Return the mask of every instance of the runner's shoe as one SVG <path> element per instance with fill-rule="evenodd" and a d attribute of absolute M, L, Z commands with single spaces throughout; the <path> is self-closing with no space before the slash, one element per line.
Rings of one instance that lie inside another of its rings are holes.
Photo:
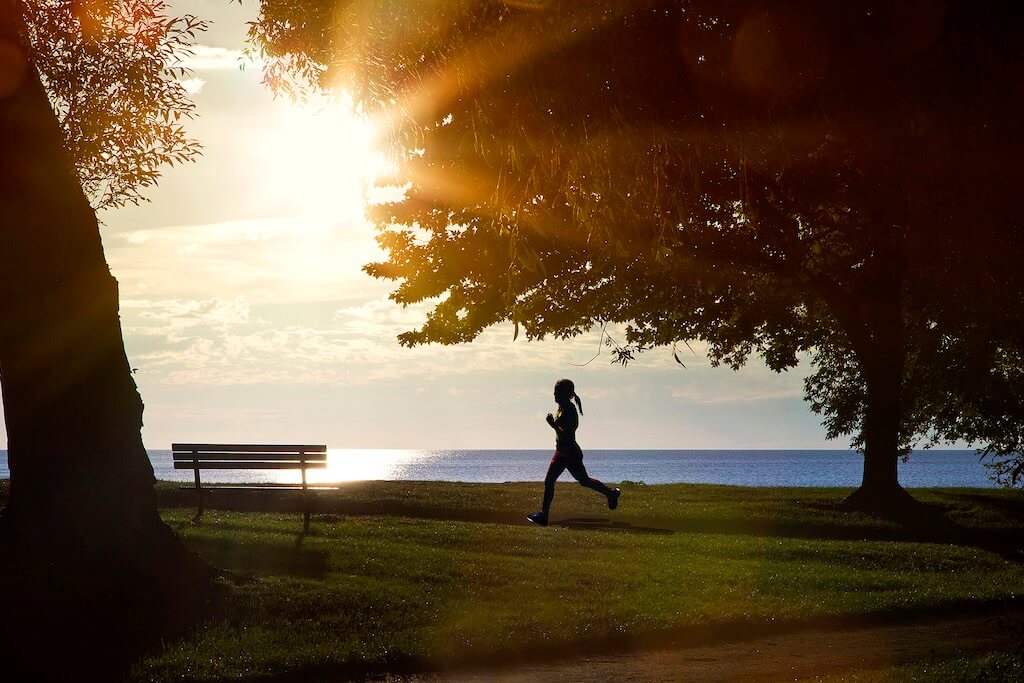
<path fill-rule="evenodd" d="M 607 496 L 608 501 L 608 505 L 609 509 L 613 510 L 617 508 L 619 498 L 621 494 L 621 490 L 618 488 L 613 488 L 611 494 Z"/>
<path fill-rule="evenodd" d="M 542 511 L 540 511 L 535 513 L 527 515 L 527 519 L 531 522 L 537 524 L 541 526 L 548 526 L 548 516 Z"/>

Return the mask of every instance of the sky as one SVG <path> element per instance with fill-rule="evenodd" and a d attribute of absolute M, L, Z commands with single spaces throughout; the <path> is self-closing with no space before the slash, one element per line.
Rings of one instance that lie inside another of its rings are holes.
<path fill-rule="evenodd" d="M 149 449 L 167 449 L 172 441 L 325 443 L 332 448 L 550 448 L 554 439 L 543 417 L 554 408 L 551 386 L 561 377 L 574 379 L 585 411 L 578 437 L 584 449 L 659 449 L 846 448 L 846 440 L 826 442 L 822 426 L 800 397 L 807 365 L 778 375 L 756 360 L 740 371 L 711 367 L 697 345 L 680 368 L 667 348 L 647 352 L 625 368 L 610 363 L 597 330 L 569 342 L 513 340 L 511 325 L 492 328 L 471 344 L 404 349 L 397 344 L 396 335 L 421 323 L 426 309 L 401 307 L 387 299 L 393 283 L 375 280 L 361 271 L 362 264 L 383 258 L 363 211 L 374 177 L 388 161 L 375 149 L 371 125 L 353 114 L 343 102 L 316 101 L 302 106 L 274 97 L 261 85 L 259 64 L 240 68 L 246 21 L 254 16 L 257 3 L 234 4 L 224 0 L 179 0 L 174 7 L 213 22 L 197 48 L 190 82 L 199 116 L 187 128 L 205 147 L 198 162 L 165 170 L 158 187 L 145 193 L 150 202 L 100 213 L 107 260 L 119 282 L 126 351 L 145 405 L 143 438 Z"/>

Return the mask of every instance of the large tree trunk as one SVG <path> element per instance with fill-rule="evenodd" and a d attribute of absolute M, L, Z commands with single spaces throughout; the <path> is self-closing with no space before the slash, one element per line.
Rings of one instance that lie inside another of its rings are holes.
<path fill-rule="evenodd" d="M 59 641 L 61 651 L 70 642 L 75 654 L 40 659 L 32 666 L 71 661 L 77 667 L 114 665 L 183 614 L 174 614 L 178 591 L 209 585 L 212 571 L 187 551 L 158 515 L 152 470 L 141 440 L 142 405 L 125 355 L 119 320 L 117 284 L 105 262 L 96 217 L 83 193 L 55 116 L 34 70 L 29 64 L 18 85 L 0 97 L 0 374 L 7 430 L 11 480 L 10 497 L 0 524 L 0 575 L 4 575 L 5 615 L 0 636 L 10 655 L 27 662 Z M 16 20 L 11 0 L 0 0 L 0 40 L 14 43 Z M 92 634 L 107 641 L 99 651 Z"/>
<path fill-rule="evenodd" d="M 905 502 L 908 495 L 898 482 L 897 462 L 901 454 L 900 431 L 902 408 L 903 353 L 901 349 L 889 349 L 882 352 L 886 357 L 877 360 L 875 365 L 866 373 L 867 392 L 863 427 L 864 445 L 864 465 L 861 485 L 848 500 L 853 505 L 872 508 L 897 506 Z"/>
<path fill-rule="evenodd" d="M 913 500 L 899 484 L 897 464 L 901 454 L 900 438 L 903 415 L 903 388 L 906 360 L 906 336 L 901 299 L 902 289 L 901 259 L 891 253 L 880 258 L 868 297 L 864 304 L 868 335 L 857 352 L 866 385 L 865 410 L 863 423 L 864 453 L 864 466 L 861 486 L 845 501 L 851 506 L 864 509 L 897 510 Z"/>

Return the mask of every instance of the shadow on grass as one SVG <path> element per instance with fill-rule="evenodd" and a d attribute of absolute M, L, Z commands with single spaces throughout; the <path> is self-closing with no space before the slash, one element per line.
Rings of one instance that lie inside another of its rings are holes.
<path fill-rule="evenodd" d="M 256 489 L 234 488 L 203 488 L 203 503 L 206 510 L 221 510 L 276 513 L 298 513 L 301 517 L 303 506 L 303 492 L 299 490 L 279 488 Z M 176 491 L 159 493 L 159 506 L 194 507 L 198 499 L 193 489 L 184 488 Z M 317 500 L 316 491 L 312 491 L 313 501 Z"/>
<path fill-rule="evenodd" d="M 635 526 L 629 522 L 619 521 L 612 521 L 607 518 L 572 518 L 552 522 L 552 525 L 577 530 L 588 530 L 611 531 L 650 534 L 662 534 L 669 535 L 675 533 L 672 529 L 642 526 Z"/>
<path fill-rule="evenodd" d="M 890 541 L 944 544 L 971 547 L 994 553 L 1009 561 L 1024 562 L 1024 537 L 1018 532 L 1008 530 L 979 529 L 960 526 L 946 517 L 943 510 L 939 509 L 932 514 L 912 520 L 900 519 L 884 519 L 894 526 L 883 527 L 866 524 L 789 523 L 782 521 L 709 519 L 698 519 L 644 520 L 670 526 L 679 532 L 732 535 L 745 535 L 812 540 L 862 541 Z M 828 511 L 842 510 L 838 503 L 833 505 L 817 504 L 813 506 Z"/>
<path fill-rule="evenodd" d="M 930 490 L 931 495 L 958 506 L 969 505 L 976 508 L 988 508 L 996 510 L 1010 518 L 1018 520 L 1024 520 L 1024 497 L 1012 496 L 988 496 L 968 491 L 946 490 Z"/>
<path fill-rule="evenodd" d="M 946 544 L 972 547 L 999 555 L 1006 560 L 1019 563 L 1024 562 L 1024 535 L 1019 530 L 964 527 L 950 518 L 949 514 L 954 510 L 953 506 L 927 502 L 911 499 L 910 503 L 888 512 L 876 512 L 868 515 L 892 525 L 887 527 L 866 527 L 872 533 L 855 537 L 870 540 L 888 540 Z M 843 502 L 807 504 L 810 508 L 842 512 L 848 510 Z M 975 495 L 976 502 L 988 507 L 1001 507 L 1000 503 Z M 1023 506 L 1014 506 L 1010 500 L 1011 505 L 1005 509 L 1020 520 Z M 971 494 L 962 494 L 969 498 Z"/>
<path fill-rule="evenodd" d="M 185 539 L 188 548 L 216 566 L 247 574 L 252 573 L 295 575 L 311 578 L 323 578 L 329 570 L 328 555 L 325 551 L 312 550 L 295 545 L 260 541 L 251 538 L 242 543 L 222 538 L 192 537 Z"/>
<path fill-rule="evenodd" d="M 939 543 L 972 547 L 995 553 L 1009 561 L 1024 562 L 1024 531 L 1018 528 L 966 527 L 949 518 L 955 511 L 967 507 L 987 508 L 1003 515 L 1019 528 L 1024 518 L 1024 500 L 984 496 L 967 491 L 938 491 L 929 493 L 943 499 L 942 503 L 916 501 L 892 514 L 866 514 L 853 512 L 840 501 L 798 503 L 800 519 L 776 519 L 756 516 L 722 518 L 694 513 L 671 516 L 636 516 L 618 513 L 614 519 L 571 518 L 551 523 L 571 529 L 655 533 L 683 533 L 740 535 L 823 540 L 855 540 Z M 457 509 L 407 502 L 391 497 L 370 501 L 349 499 L 336 495 L 314 496 L 313 536 L 318 524 L 330 523 L 340 516 L 395 516 L 436 520 L 449 520 L 516 525 L 528 525 L 521 510 L 485 509 Z M 284 495 L 211 495 L 207 508 L 243 511 L 297 513 L 296 498 Z M 163 505 L 189 506 L 195 500 L 189 491 L 164 494 Z M 816 513 L 833 519 L 813 520 Z"/>
<path fill-rule="evenodd" d="M 998 600 L 985 602 L 955 601 L 942 605 L 914 608 L 893 608 L 861 615 L 829 616 L 763 621 L 736 619 L 677 627 L 649 633 L 612 635 L 590 639 L 573 644 L 569 653 L 563 643 L 534 643 L 516 652 L 486 654 L 453 664 L 448 671 L 456 671 L 534 663 L 557 662 L 577 657 L 636 653 L 643 650 L 676 649 L 698 646 L 712 646 L 792 633 L 822 630 L 848 631 L 865 628 L 903 624 L 931 620 L 989 615 L 994 619 L 1020 619 L 1024 612 L 1022 601 Z M 1014 634 L 1006 630 L 998 642 L 993 642 L 993 648 L 1006 648 Z"/>
<path fill-rule="evenodd" d="M 386 666 L 370 665 L 323 664 L 303 667 L 291 672 L 249 677 L 244 681 L 274 683 L 380 680 L 388 681 L 469 679 L 501 680 L 503 670 L 575 660 L 585 662 L 588 657 L 626 656 L 646 651 L 726 645 L 755 639 L 803 632 L 830 631 L 846 632 L 869 628 L 920 624 L 927 621 L 989 617 L 992 633 L 991 650 L 1006 651 L 1013 649 L 1015 632 L 999 625 L 1003 622 L 1019 623 L 1024 614 L 1022 601 L 1002 601 L 985 602 L 955 601 L 942 605 L 919 608 L 897 608 L 860 615 L 839 617 L 830 616 L 764 621 L 730 620 L 690 625 L 653 632 L 596 637 L 572 642 L 535 641 L 516 644 L 497 652 L 466 653 L 456 661 L 441 661 L 404 656 L 395 657 Z"/>

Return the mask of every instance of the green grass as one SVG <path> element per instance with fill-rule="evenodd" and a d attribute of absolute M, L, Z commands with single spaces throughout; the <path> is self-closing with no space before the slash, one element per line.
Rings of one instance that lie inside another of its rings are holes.
<path fill-rule="evenodd" d="M 830 683 L 848 682 L 853 683 L 901 683 L 917 681 L 978 681 L 990 682 L 1019 681 L 1024 680 L 1024 659 L 1011 653 L 989 653 L 981 655 L 960 656 L 947 659 L 895 666 L 890 668 L 855 671 L 843 674 L 818 678 L 812 680 Z"/>
<path fill-rule="evenodd" d="M 1024 589 L 1024 565 L 978 546 L 889 540 L 856 540 L 901 532 L 898 523 L 840 511 L 833 503 L 843 494 L 834 489 L 752 489 L 710 486 L 626 486 L 622 509 L 610 515 L 591 492 L 560 485 L 554 517 L 601 516 L 678 529 L 673 535 L 535 527 L 473 521 L 477 516 L 516 518 L 536 507 L 538 484 L 489 485 L 382 482 L 350 486 L 320 503 L 333 514 L 314 516 L 313 533 L 296 545 L 300 515 L 209 510 L 200 526 L 191 526 L 192 509 L 168 506 L 163 513 L 190 546 L 221 567 L 258 576 L 255 582 L 233 587 L 223 614 L 136 667 L 134 676 L 148 680 L 215 680 L 283 673 L 350 672 L 454 665 L 631 638 L 640 643 L 663 634 L 708 625 L 766 625 L 795 620 L 948 609 L 1014 598 Z M 970 534 L 1019 538 L 1024 527 L 1020 493 L 972 490 L 918 491 L 914 493 Z M 416 510 L 433 519 L 394 515 L 342 515 L 339 510 L 374 508 Z M 164 503 L 183 503 L 172 485 L 160 485 Z"/>
<path fill-rule="evenodd" d="M 664 522 L 718 524 L 729 530 L 791 526 L 811 533 L 827 529 L 876 533 L 897 529 L 899 524 L 843 510 L 837 505 L 853 489 L 746 487 L 686 484 L 652 485 L 623 482 L 622 508 L 610 514 L 599 495 L 572 484 L 559 485 L 552 512 L 554 519 L 599 515 L 613 518 L 644 518 Z M 345 512 L 364 507 L 374 510 L 403 510 L 456 519 L 504 515 L 516 520 L 540 507 L 541 483 L 484 484 L 443 482 L 372 481 L 350 483 L 323 497 L 323 510 Z M 950 522 L 972 529 L 1024 534 L 1024 496 L 1020 491 L 999 489 L 911 489 L 915 498 L 941 512 Z M 191 505 L 194 499 L 193 492 L 180 489 L 180 484 L 161 482 L 157 490 L 164 505 Z"/>

